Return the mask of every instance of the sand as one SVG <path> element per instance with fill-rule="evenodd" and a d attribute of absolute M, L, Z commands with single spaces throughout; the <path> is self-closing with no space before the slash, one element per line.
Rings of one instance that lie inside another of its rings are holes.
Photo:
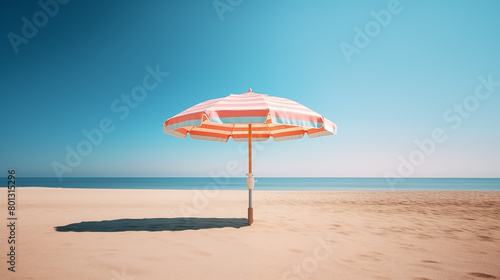
<path fill-rule="evenodd" d="M 8 251 L 6 227 L 2 225 L 0 251 L 1 255 L 0 279 L 151 279 L 500 279 L 500 192 L 428 191 L 254 191 L 254 206 L 255 224 L 246 227 L 247 204 L 247 191 L 112 190 L 18 188 L 18 220 L 16 226 L 16 272 L 7 271 L 6 255 Z M 1 200 L 1 217 L 7 225 L 6 199 Z"/>

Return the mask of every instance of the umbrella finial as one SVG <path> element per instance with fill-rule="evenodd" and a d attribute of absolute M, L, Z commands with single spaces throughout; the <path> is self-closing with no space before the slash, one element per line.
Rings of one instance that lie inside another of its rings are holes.
<path fill-rule="evenodd" d="M 249 87 L 248 92 L 251 93 L 252 91 L 251 87 L 250 89 Z"/>

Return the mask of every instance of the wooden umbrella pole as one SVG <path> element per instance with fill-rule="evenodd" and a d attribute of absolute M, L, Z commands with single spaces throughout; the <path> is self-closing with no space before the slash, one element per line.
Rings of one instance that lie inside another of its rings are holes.
<path fill-rule="evenodd" d="M 252 124 L 249 124 L 248 127 L 248 133 L 249 137 L 248 141 L 249 155 L 249 176 L 252 176 Z M 252 197 L 252 189 L 249 188 L 249 199 L 248 218 L 248 225 L 251 225 L 253 222 L 253 216 Z"/>
<path fill-rule="evenodd" d="M 249 137 L 249 173 L 252 173 L 252 124 L 249 124 L 249 131 L 248 129 Z"/>

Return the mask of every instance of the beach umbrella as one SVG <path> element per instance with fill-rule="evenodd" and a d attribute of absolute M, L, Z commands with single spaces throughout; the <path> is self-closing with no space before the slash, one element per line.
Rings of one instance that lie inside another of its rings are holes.
<path fill-rule="evenodd" d="M 252 172 L 252 142 L 267 141 L 271 136 L 276 141 L 300 139 L 306 134 L 311 138 L 332 135 L 336 135 L 336 125 L 319 114 L 304 106 L 294 101 L 284 98 L 269 96 L 265 94 L 253 93 L 251 88 L 247 93 L 237 94 L 231 94 L 226 97 L 205 101 L 185 110 L 164 122 L 163 132 L 181 138 L 186 138 L 188 133 L 192 139 L 220 142 L 227 142 L 231 136 L 235 142 L 248 142 L 249 164 L 249 170 L 247 174 L 247 186 L 249 193 L 248 224 L 253 224 L 252 190 L 255 182 Z"/>

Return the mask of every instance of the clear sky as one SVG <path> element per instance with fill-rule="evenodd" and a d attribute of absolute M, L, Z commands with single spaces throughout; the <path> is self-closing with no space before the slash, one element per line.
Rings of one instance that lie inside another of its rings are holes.
<path fill-rule="evenodd" d="M 38 1 L 2 1 L 0 12 L 1 43 L 0 78 L 1 99 L 0 122 L 0 169 L 16 168 L 19 176 L 56 176 L 55 167 L 65 176 L 208 176 L 227 172 L 227 162 L 234 163 L 239 167 L 233 176 L 243 176 L 247 167 L 246 144 L 206 142 L 173 137 L 162 132 L 163 121 L 193 105 L 206 100 L 244 92 L 250 87 L 256 92 L 293 99 L 318 112 L 338 125 L 338 136 L 282 142 L 269 141 L 259 145 L 254 153 L 254 176 L 316 176 L 373 177 L 396 176 L 425 177 L 500 177 L 500 1 L 389 1 L 385 0 L 349 1 L 258 0 L 174 1 L 61 1 L 42 0 Z M 86 139 L 83 129 L 93 135 L 93 144 Z"/>

